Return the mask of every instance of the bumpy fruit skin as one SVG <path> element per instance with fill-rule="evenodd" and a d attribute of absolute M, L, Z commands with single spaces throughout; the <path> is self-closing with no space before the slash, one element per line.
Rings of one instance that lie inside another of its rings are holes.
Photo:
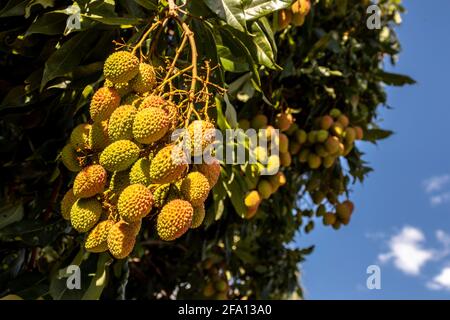
<path fill-rule="evenodd" d="M 221 171 L 221 167 L 219 162 L 216 158 L 212 158 L 210 162 L 211 163 L 206 163 L 198 164 L 195 166 L 196 170 L 203 174 L 208 180 L 210 188 L 211 189 L 215 186 L 220 176 Z"/>
<path fill-rule="evenodd" d="M 173 132 L 176 128 L 178 124 L 179 118 L 179 113 L 178 108 L 175 104 L 171 103 L 167 103 L 165 107 L 163 108 L 166 112 L 169 120 L 169 133 Z"/>
<path fill-rule="evenodd" d="M 139 111 L 144 109 L 152 107 L 155 108 L 164 108 L 168 102 L 163 98 L 159 96 L 151 94 L 144 98 L 142 102 L 139 106 L 138 109 Z"/>
<path fill-rule="evenodd" d="M 114 142 L 104 149 L 100 156 L 100 163 L 106 170 L 111 171 L 122 171 L 127 169 L 138 159 L 140 151 L 139 147 L 134 143 L 128 140 L 121 140 Z"/>
<path fill-rule="evenodd" d="M 262 200 L 262 198 L 258 191 L 254 190 L 248 193 L 244 199 L 245 206 L 249 208 L 259 206 Z"/>
<path fill-rule="evenodd" d="M 153 190 L 154 202 L 154 206 L 157 208 L 162 208 L 165 203 L 169 193 L 170 189 L 170 184 L 168 183 L 166 184 L 159 185 Z"/>
<path fill-rule="evenodd" d="M 152 208 L 154 200 L 153 201 L 153 196 L 149 189 L 145 186 L 141 184 L 132 184 L 124 189 L 120 194 L 117 206 L 120 215 L 122 219 L 128 222 L 136 222 L 141 219 L 148 215 Z"/>
<path fill-rule="evenodd" d="M 151 90 L 155 87 L 156 83 L 156 75 L 154 69 L 150 64 L 144 63 L 139 63 L 139 72 L 130 83 L 134 91 L 138 93 L 143 93 L 147 92 Z"/>
<path fill-rule="evenodd" d="M 71 144 L 67 144 L 62 150 L 61 155 L 61 159 L 64 165 L 69 171 L 76 172 L 80 171 L 82 168 L 77 159 L 77 155 L 75 150 Z"/>
<path fill-rule="evenodd" d="M 120 140 L 130 140 L 133 138 L 133 134 L 132 130 L 133 126 L 133 122 L 137 113 L 137 111 L 135 107 L 131 105 L 124 105 L 117 108 L 112 114 L 109 120 L 108 129 L 108 134 L 109 138 L 112 142 Z"/>
<path fill-rule="evenodd" d="M 133 184 L 141 184 L 147 186 L 150 184 L 150 162 L 148 159 L 144 158 L 140 158 L 139 160 L 135 162 L 130 171 L 130 183 Z"/>
<path fill-rule="evenodd" d="M 107 120 L 111 115 L 116 108 L 120 106 L 120 96 L 117 91 L 113 88 L 102 87 L 96 91 L 92 98 L 90 106 L 90 114 L 93 121 L 96 122 Z"/>
<path fill-rule="evenodd" d="M 133 90 L 132 87 L 129 82 L 119 83 L 112 83 L 110 80 L 106 79 L 103 86 L 116 89 L 120 96 L 123 97 L 130 93 Z"/>
<path fill-rule="evenodd" d="M 203 203 L 202 205 L 195 207 L 194 206 L 194 210 L 191 227 L 189 228 L 194 229 L 200 227 L 204 220 L 205 216 L 205 207 Z"/>
<path fill-rule="evenodd" d="M 188 126 L 188 130 L 191 142 L 192 154 L 195 155 L 202 155 L 204 150 L 215 141 L 215 128 L 213 124 L 207 121 L 201 120 L 195 120 Z"/>
<path fill-rule="evenodd" d="M 132 251 L 134 247 L 136 240 L 136 231 L 133 225 L 121 220 L 113 225 L 110 229 L 107 238 L 107 245 L 110 252 L 116 259 L 122 259 L 127 257 Z"/>
<path fill-rule="evenodd" d="M 104 191 L 105 186 L 107 181 L 107 174 L 105 169 L 100 165 L 90 165 L 79 172 L 75 178 L 73 187 L 74 195 L 78 198 L 88 198 L 93 196 Z"/>
<path fill-rule="evenodd" d="M 180 188 L 180 190 L 184 198 L 191 203 L 194 207 L 199 206 L 205 201 L 208 196 L 210 190 L 209 181 L 204 175 L 199 172 L 191 172 L 183 179 Z"/>
<path fill-rule="evenodd" d="M 71 209 L 70 216 L 70 220 L 72 225 L 78 232 L 83 233 L 88 231 L 93 228 L 100 218 L 102 211 L 102 206 L 100 202 L 94 198 L 87 199 L 78 199 L 74 204 Z"/>
<path fill-rule="evenodd" d="M 167 113 L 163 109 L 157 108 L 149 107 L 138 112 L 135 117 L 132 130 L 135 140 L 141 143 L 145 144 L 149 144 L 157 141 L 163 137 L 167 132 L 169 128 L 169 121 Z"/>
<path fill-rule="evenodd" d="M 108 121 L 104 121 L 98 122 L 94 122 L 92 125 L 89 136 L 89 145 L 92 150 L 96 151 L 103 150 L 110 142 L 108 135 Z"/>
<path fill-rule="evenodd" d="M 105 62 L 103 71 L 105 78 L 113 83 L 124 83 L 129 81 L 137 75 L 139 71 L 139 60 L 136 56 L 129 52 L 124 51 L 120 51 L 114 53 L 109 56 Z"/>
<path fill-rule="evenodd" d="M 110 230 L 114 224 L 114 220 L 105 220 L 100 222 L 90 231 L 85 240 L 85 245 L 84 243 L 85 248 L 88 252 L 99 253 L 104 252 L 108 250 L 107 241 L 108 234 Z"/>
<path fill-rule="evenodd" d="M 73 190 L 74 189 L 71 189 L 67 191 L 63 198 L 61 202 L 61 213 L 62 217 L 66 220 L 70 220 L 70 214 L 71 208 L 78 198 L 74 195 Z"/>
<path fill-rule="evenodd" d="M 153 184 L 161 184 L 170 183 L 176 180 L 178 180 L 188 167 L 187 158 L 182 149 L 178 147 L 173 145 L 169 145 L 161 149 L 151 161 L 150 170 L 150 178 Z"/>
<path fill-rule="evenodd" d="M 188 230 L 192 223 L 192 221 L 194 210 L 192 206 L 189 202 L 183 200 L 177 199 L 171 201 L 164 206 L 159 214 L 157 218 L 157 231 L 159 236 L 162 240 L 169 241 L 175 240 L 184 234 Z"/>
<path fill-rule="evenodd" d="M 80 124 L 75 127 L 72 132 L 70 136 L 70 142 L 74 149 L 79 150 L 79 149 L 84 150 L 89 148 L 89 137 L 91 129 L 91 125 L 86 123 L 82 124 Z"/>
<path fill-rule="evenodd" d="M 258 184 L 258 191 L 262 198 L 263 199 L 268 199 L 272 194 L 274 190 L 273 191 L 273 187 L 269 181 L 265 180 L 261 180 Z"/>

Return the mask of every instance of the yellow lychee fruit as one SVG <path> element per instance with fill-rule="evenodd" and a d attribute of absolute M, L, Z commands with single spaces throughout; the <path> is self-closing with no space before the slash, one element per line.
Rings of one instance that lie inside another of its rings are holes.
<path fill-rule="evenodd" d="M 126 222 L 122 220 L 115 223 L 110 229 L 108 233 L 107 240 L 107 245 L 110 252 L 116 259 L 123 259 L 130 255 L 133 250 L 136 240 L 136 233 L 135 226 Z"/>
<path fill-rule="evenodd" d="M 209 192 L 209 181 L 204 175 L 199 172 L 190 172 L 181 182 L 180 190 L 184 198 L 188 201 L 195 207 L 200 206 L 205 201 L 208 196 Z"/>
<path fill-rule="evenodd" d="M 329 130 L 333 124 L 334 122 L 333 118 L 327 114 L 320 119 L 320 126 L 322 130 Z"/>
<path fill-rule="evenodd" d="M 91 128 L 91 124 L 84 123 L 76 126 L 73 130 L 70 136 L 70 142 L 74 149 L 78 150 L 82 150 L 89 149 L 89 137 Z"/>
<path fill-rule="evenodd" d="M 192 155 L 202 155 L 205 149 L 212 144 L 215 140 L 215 129 L 214 125 L 210 122 L 202 120 L 196 120 L 189 124 L 188 129 L 190 139 L 191 143 L 191 147 Z"/>
<path fill-rule="evenodd" d="M 195 169 L 204 175 L 208 180 L 210 188 L 211 189 L 215 186 L 220 176 L 221 172 L 221 167 L 219 161 L 215 158 L 211 158 L 209 162 L 209 163 L 196 164 Z"/>
<path fill-rule="evenodd" d="M 141 184 L 147 186 L 151 183 L 150 174 L 150 162 L 148 159 L 144 158 L 140 158 L 135 162 L 131 168 L 129 176 L 130 178 L 130 183 L 133 184 Z"/>
<path fill-rule="evenodd" d="M 125 51 L 119 51 L 112 54 L 107 58 L 105 62 L 103 71 L 105 78 L 113 83 L 124 83 L 129 81 L 137 75 L 139 71 L 139 59 L 133 54 L 129 52 Z"/>
<path fill-rule="evenodd" d="M 124 189 L 120 194 L 118 201 L 117 206 L 118 211 L 122 219 L 130 223 L 140 220 L 149 214 L 152 208 L 154 200 L 152 194 L 149 189 L 145 186 L 141 184 L 132 184 Z"/>
<path fill-rule="evenodd" d="M 157 141 L 163 137 L 167 132 L 169 128 L 169 121 L 167 113 L 163 109 L 150 107 L 142 110 L 137 113 L 134 119 L 132 130 L 135 140 L 141 143 L 146 144 L 150 144 Z"/>
<path fill-rule="evenodd" d="M 280 163 L 282 167 L 289 167 L 292 163 L 292 158 L 290 153 L 288 152 L 283 153 L 283 152 L 279 154 L 280 158 Z"/>
<path fill-rule="evenodd" d="M 245 206 L 249 208 L 258 206 L 261 203 L 262 199 L 262 198 L 259 192 L 255 190 L 252 191 L 251 191 L 245 196 L 244 200 Z"/>
<path fill-rule="evenodd" d="M 114 110 L 109 120 L 108 127 L 108 134 L 109 138 L 112 142 L 120 140 L 133 140 L 133 124 L 137 111 L 135 107 L 131 105 L 123 105 Z"/>
<path fill-rule="evenodd" d="M 205 207 L 203 203 L 202 205 L 195 207 L 194 206 L 194 210 L 191 227 L 189 228 L 194 229 L 200 227 L 204 220 L 205 216 Z"/>
<path fill-rule="evenodd" d="M 152 160 L 150 166 L 150 178 L 153 184 L 162 184 L 174 182 L 176 179 L 177 181 L 188 168 L 188 161 L 186 156 L 181 147 L 172 145 L 168 145 L 160 150 Z"/>
<path fill-rule="evenodd" d="M 169 202 L 162 208 L 157 218 L 157 231 L 159 236 L 162 240 L 169 241 L 175 240 L 184 234 L 188 230 L 192 223 L 192 221 L 194 210 L 191 204 L 184 200 L 177 199 Z"/>
<path fill-rule="evenodd" d="M 111 172 L 116 171 L 123 171 L 129 168 L 138 158 L 140 153 L 140 149 L 136 144 L 128 140 L 119 140 L 114 142 L 104 149 L 100 156 L 100 164 L 107 170 Z"/>
<path fill-rule="evenodd" d="M 70 212 L 70 219 L 71 223 L 75 230 L 82 233 L 86 232 L 93 228 L 100 218 L 102 211 L 102 206 L 100 202 L 94 198 L 89 198 L 87 199 L 78 199 L 73 205 Z"/>
<path fill-rule="evenodd" d="M 96 91 L 92 98 L 90 106 L 90 113 L 91 117 L 94 122 L 98 122 L 106 120 L 110 117 L 113 112 L 120 104 L 120 96 L 117 91 L 113 88 L 102 87 Z"/>
<path fill-rule="evenodd" d="M 61 213 L 62 217 L 66 220 L 70 220 L 70 214 L 71 208 L 78 198 L 74 195 L 73 190 L 72 188 L 66 192 L 61 202 Z"/>
<path fill-rule="evenodd" d="M 67 144 L 62 150 L 61 153 L 61 159 L 64 165 L 69 171 L 76 172 L 80 171 L 82 168 L 78 160 L 78 157 L 76 151 L 71 144 Z"/>
<path fill-rule="evenodd" d="M 107 240 L 108 234 L 111 228 L 114 224 L 114 220 L 105 220 L 98 223 L 88 234 L 85 240 L 84 244 L 85 248 L 88 252 L 99 253 L 104 252 L 108 250 Z"/>
<path fill-rule="evenodd" d="M 139 63 L 139 70 L 136 76 L 130 81 L 130 85 L 131 85 L 133 90 L 138 93 L 144 93 L 149 91 L 153 89 L 156 85 L 156 75 L 153 66 L 147 63 Z"/>
<path fill-rule="evenodd" d="M 92 197 L 97 194 L 103 192 L 107 181 L 107 174 L 105 169 L 100 165 L 93 164 L 85 168 L 77 174 L 74 181 L 73 190 L 75 197 L 80 198 L 88 198 Z"/>

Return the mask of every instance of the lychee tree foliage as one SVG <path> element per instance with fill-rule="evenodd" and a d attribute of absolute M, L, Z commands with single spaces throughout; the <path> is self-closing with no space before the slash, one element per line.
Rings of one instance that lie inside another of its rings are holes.
<path fill-rule="evenodd" d="M 394 63 L 401 47 L 393 29 L 399 22 L 403 8 L 398 0 L 379 0 L 381 29 L 366 28 L 368 1 L 348 0 L 293 1 L 289 0 L 237 1 L 233 0 L 159 1 L 154 0 L 62 1 L 8 0 L 0 5 L 0 100 L 1 203 L 0 224 L 0 296 L 16 294 L 24 298 L 67 299 L 142 299 L 195 298 L 240 299 L 302 297 L 299 264 L 314 248 L 301 248 L 301 238 L 322 223 L 335 229 L 348 224 L 353 213 L 361 215 L 350 200 L 352 184 L 363 181 L 371 170 L 359 148 L 361 144 L 387 138 L 392 132 L 378 127 L 378 108 L 387 104 L 383 84 L 400 86 L 415 83 L 410 77 L 383 71 L 384 61 Z M 170 130 L 192 126 L 197 119 L 221 129 L 266 129 L 264 136 L 281 149 L 280 157 L 268 157 L 261 150 L 256 153 L 258 164 L 231 165 L 222 163 L 217 183 L 211 183 L 210 171 L 191 165 L 168 181 L 158 180 L 155 175 L 171 165 L 158 152 L 170 145 L 166 135 Z M 81 266 L 81 290 L 69 290 L 66 285 L 69 264 Z M 163 107 L 142 112 L 138 105 L 163 98 Z M 128 58 L 108 65 L 107 59 L 115 52 L 127 52 Z M 279 173 L 260 177 L 261 168 L 282 165 Z M 127 182 L 119 192 L 120 171 L 138 183 Z M 109 113 L 98 107 L 106 100 L 116 101 Z M 173 229 L 173 221 L 180 223 L 174 211 L 185 217 L 182 227 Z M 134 71 L 125 79 L 112 66 Z M 103 136 L 105 144 L 92 144 L 92 137 Z M 204 204 L 204 216 L 194 210 Z M 273 132 L 274 127 L 281 131 L 278 137 Z"/>

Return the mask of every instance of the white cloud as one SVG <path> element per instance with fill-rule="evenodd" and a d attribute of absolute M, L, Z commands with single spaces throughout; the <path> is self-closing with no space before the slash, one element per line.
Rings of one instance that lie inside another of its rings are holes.
<path fill-rule="evenodd" d="M 435 290 L 449 290 L 450 292 L 450 267 L 444 267 L 439 274 L 435 276 L 432 280 L 427 283 L 427 287 L 430 289 Z"/>
<path fill-rule="evenodd" d="M 444 203 L 450 202 L 450 192 L 445 192 L 431 197 L 430 200 L 431 204 L 434 206 L 440 205 Z"/>
<path fill-rule="evenodd" d="M 429 193 L 439 191 L 448 183 L 450 182 L 450 175 L 446 174 L 447 175 L 435 176 L 430 178 L 424 181 L 423 184 L 426 192 Z"/>
<path fill-rule="evenodd" d="M 417 228 L 409 226 L 405 226 L 399 233 L 391 237 L 389 241 L 388 240 L 389 251 L 386 253 L 379 254 L 378 258 L 381 263 L 386 263 L 392 260 L 395 267 L 407 274 L 412 275 L 419 275 L 422 267 L 433 258 L 434 251 L 431 249 L 425 249 L 422 245 L 425 240 L 425 236 L 421 230 Z"/>

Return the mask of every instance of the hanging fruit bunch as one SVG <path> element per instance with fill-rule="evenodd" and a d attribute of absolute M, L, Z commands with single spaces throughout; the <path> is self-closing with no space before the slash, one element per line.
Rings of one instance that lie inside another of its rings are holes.
<path fill-rule="evenodd" d="M 209 96 L 207 85 L 202 88 L 207 91 L 195 92 L 197 80 L 204 81 L 197 73 L 196 49 L 192 34 L 185 23 L 177 20 L 186 31 L 184 37 L 190 41 L 192 61 L 190 66 L 183 70 L 175 71 L 177 56 L 161 74 L 142 53 L 141 46 L 151 32 L 161 24 L 167 23 L 167 19 L 153 24 L 138 43 L 130 51 L 122 49 L 111 54 L 105 61 L 103 71 L 104 83 L 93 95 L 89 108 L 90 120 L 75 127 L 66 146 L 62 149 L 61 158 L 66 168 L 76 173 L 72 188 L 66 192 L 61 203 L 61 213 L 76 231 L 85 234 L 84 247 L 87 251 L 97 253 L 108 251 L 118 260 L 128 256 L 133 250 L 143 219 L 154 220 L 159 238 L 165 241 L 176 240 L 191 228 L 196 228 L 201 225 L 205 216 L 205 201 L 220 176 L 220 165 L 218 161 L 190 165 L 189 159 L 191 152 L 187 152 L 171 138 L 175 129 L 186 129 L 188 146 L 193 155 L 204 152 L 206 147 L 215 140 L 214 125 L 210 121 L 207 113 Z M 189 80 L 179 82 L 180 88 L 174 88 L 174 81 L 188 71 L 192 71 Z M 204 106 L 198 109 L 200 102 Z M 191 89 L 185 89 L 189 84 Z"/>

